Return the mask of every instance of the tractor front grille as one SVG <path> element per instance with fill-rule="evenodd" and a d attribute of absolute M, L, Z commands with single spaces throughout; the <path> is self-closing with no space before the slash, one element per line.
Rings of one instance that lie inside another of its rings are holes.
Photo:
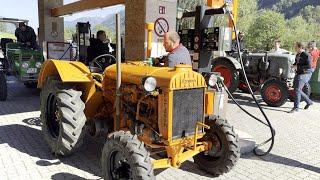
<path fill-rule="evenodd" d="M 196 123 L 196 122 L 201 121 L 203 120 L 204 112 L 204 91 L 203 87 L 198 89 L 191 89 L 177 90 L 173 92 L 173 104 L 172 131 L 172 135 L 173 139 L 175 139 L 183 137 L 194 134 Z"/>

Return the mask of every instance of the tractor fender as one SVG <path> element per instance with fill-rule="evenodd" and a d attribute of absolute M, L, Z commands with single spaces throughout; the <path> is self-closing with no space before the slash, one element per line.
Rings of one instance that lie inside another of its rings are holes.
<path fill-rule="evenodd" d="M 53 60 L 47 60 L 43 64 L 39 74 L 38 81 L 38 88 L 42 88 L 44 82 L 48 76 L 59 76 L 62 82 L 71 82 L 88 83 L 93 82 L 89 69 L 82 63 L 80 62 L 71 61 Z"/>
<path fill-rule="evenodd" d="M 238 60 L 232 57 L 228 56 L 229 57 L 217 57 L 212 60 L 212 63 L 217 60 L 221 60 L 222 59 L 226 61 L 229 61 L 232 65 L 233 63 L 234 67 L 238 70 L 241 69 L 241 65 Z"/>
<path fill-rule="evenodd" d="M 69 83 L 76 84 L 77 89 L 82 90 L 82 95 L 81 99 L 85 102 L 86 107 L 91 107 L 89 108 L 85 108 L 84 112 L 86 113 L 87 118 L 91 118 L 95 115 L 98 110 L 99 105 L 103 102 L 102 93 L 96 89 L 95 82 L 92 76 L 90 71 L 87 66 L 80 62 L 71 61 L 53 60 L 48 60 L 44 62 L 41 69 L 38 80 L 38 88 L 42 88 L 48 76 L 55 76 L 60 77 L 61 83 Z"/>

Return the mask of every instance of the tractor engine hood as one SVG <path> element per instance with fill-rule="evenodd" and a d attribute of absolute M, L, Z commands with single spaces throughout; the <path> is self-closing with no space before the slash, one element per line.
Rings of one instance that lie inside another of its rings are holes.
<path fill-rule="evenodd" d="M 127 62 L 127 63 L 121 63 L 122 83 L 129 83 L 138 85 L 142 84 L 143 79 L 150 76 L 155 78 L 157 81 L 157 87 L 170 89 L 171 90 L 181 89 L 200 88 L 206 87 L 206 82 L 202 75 L 198 73 L 193 71 L 191 66 L 187 65 L 178 65 L 173 68 L 163 67 L 157 67 L 147 66 L 146 64 L 139 62 Z M 113 65 L 106 68 L 104 72 L 105 76 L 104 80 L 111 79 L 116 81 L 116 65 Z"/>

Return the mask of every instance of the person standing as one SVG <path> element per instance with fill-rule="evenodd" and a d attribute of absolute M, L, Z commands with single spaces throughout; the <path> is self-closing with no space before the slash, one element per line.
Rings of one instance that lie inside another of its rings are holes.
<path fill-rule="evenodd" d="M 294 106 L 293 109 L 288 113 L 293 113 L 298 111 L 299 109 L 299 105 L 302 97 L 302 99 L 308 104 L 303 109 L 307 109 L 313 104 L 312 100 L 309 99 L 308 95 L 305 94 L 302 89 L 309 81 L 311 77 L 312 73 L 311 66 L 311 62 L 312 60 L 310 55 L 306 52 L 305 52 L 303 44 L 301 42 L 297 42 L 295 45 L 295 49 L 297 53 L 295 62 L 293 66 L 293 67 L 296 71 L 296 75 L 294 79 L 294 88 L 296 97 L 294 102 Z"/>
<path fill-rule="evenodd" d="M 270 52 L 272 53 L 285 54 L 290 52 L 286 50 L 281 48 L 281 41 L 280 40 L 276 40 L 274 43 L 274 50 L 273 48 Z"/>
<path fill-rule="evenodd" d="M 308 45 L 308 48 L 311 55 L 312 59 L 311 67 L 312 73 L 314 72 L 317 66 L 317 63 L 320 56 L 320 52 L 318 48 L 316 47 L 316 43 L 315 41 L 311 41 Z"/>
<path fill-rule="evenodd" d="M 174 31 L 169 32 L 165 33 L 164 37 L 164 41 L 163 45 L 165 49 L 168 54 L 166 59 L 164 63 L 166 67 L 167 66 L 173 68 L 175 65 L 182 64 L 192 65 L 190 54 L 187 48 L 181 44 L 180 43 L 180 37 L 178 33 Z"/>

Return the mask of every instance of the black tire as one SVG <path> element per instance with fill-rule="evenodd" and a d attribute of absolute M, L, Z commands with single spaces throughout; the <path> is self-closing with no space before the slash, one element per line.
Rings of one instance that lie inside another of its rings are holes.
<path fill-rule="evenodd" d="M 303 88 L 303 92 L 310 97 L 311 93 L 311 87 L 309 83 L 307 83 Z M 294 89 L 293 91 L 292 89 L 293 93 L 289 93 L 289 97 L 288 97 L 290 101 L 294 102 L 295 100 L 295 94 Z M 301 99 L 301 103 L 303 101 L 302 97 Z"/>
<path fill-rule="evenodd" d="M 6 101 L 7 97 L 7 87 L 6 76 L 4 72 L 0 72 L 0 101 Z"/>
<path fill-rule="evenodd" d="M 224 78 L 224 82 L 228 88 L 231 93 L 232 93 L 237 90 L 239 83 L 239 73 L 237 69 L 235 67 L 229 60 L 223 59 L 214 59 L 212 63 L 212 72 L 220 72 L 222 77 Z"/>
<path fill-rule="evenodd" d="M 289 95 L 287 84 L 283 81 L 276 79 L 270 79 L 272 80 L 267 80 L 263 85 L 261 89 L 261 94 L 262 98 L 266 104 L 272 107 L 279 107 L 286 103 L 287 100 Z"/>
<path fill-rule="evenodd" d="M 210 124 L 210 129 L 205 131 L 206 133 L 203 139 L 205 141 L 212 141 L 212 151 L 207 154 L 203 152 L 198 154 L 199 155 L 194 156 L 194 162 L 202 169 L 213 175 L 218 176 L 228 172 L 233 168 L 240 157 L 240 147 L 238 137 L 234 131 L 232 126 L 228 124 L 226 120 L 218 119 L 209 121 L 207 124 Z"/>
<path fill-rule="evenodd" d="M 37 82 L 26 82 L 24 83 L 25 87 L 32 89 L 37 88 Z"/>
<path fill-rule="evenodd" d="M 45 140 L 48 144 L 53 154 L 65 156 L 70 154 L 82 145 L 83 141 L 84 133 L 83 128 L 85 124 L 86 118 L 84 112 L 85 105 L 81 98 L 82 92 L 74 90 L 71 85 L 62 84 L 58 78 L 54 77 L 48 77 L 46 80 L 41 92 L 41 113 L 42 131 Z"/>
<path fill-rule="evenodd" d="M 144 143 L 139 140 L 136 135 L 132 135 L 130 132 L 118 131 L 110 134 L 105 144 L 102 152 L 101 161 L 103 176 L 104 179 L 109 180 L 123 179 L 124 180 L 128 179 L 139 180 L 154 180 L 155 178 L 153 168 L 150 157 L 150 153 L 146 149 L 144 146 Z M 118 164 L 114 162 L 122 162 Z"/>

